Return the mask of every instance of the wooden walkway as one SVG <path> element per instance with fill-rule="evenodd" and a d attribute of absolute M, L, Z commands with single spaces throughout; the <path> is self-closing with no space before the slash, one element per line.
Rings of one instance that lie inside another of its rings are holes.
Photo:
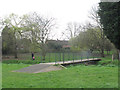
<path fill-rule="evenodd" d="M 101 60 L 100 58 L 92 58 L 88 59 L 76 60 L 64 61 L 55 62 L 45 63 L 48 64 L 59 64 L 63 65 L 72 64 L 80 63 L 89 62 L 97 62 Z"/>

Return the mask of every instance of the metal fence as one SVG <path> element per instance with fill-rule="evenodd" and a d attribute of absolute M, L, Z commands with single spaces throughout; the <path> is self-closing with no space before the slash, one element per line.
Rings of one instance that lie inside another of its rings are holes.
<path fill-rule="evenodd" d="M 35 59 L 36 60 L 42 62 L 56 62 L 63 61 L 61 62 L 67 61 L 71 61 L 72 59 L 72 61 L 76 60 L 80 60 L 92 58 L 94 59 L 95 58 L 100 58 L 100 53 L 98 52 L 82 51 L 80 52 L 52 52 L 46 53 L 45 60 L 43 60 L 43 57 L 41 53 L 34 53 Z M 32 60 L 32 56 L 31 53 L 18 53 L 18 57 L 17 60 Z M 15 60 L 14 55 L 3 55 L 3 60 Z"/>

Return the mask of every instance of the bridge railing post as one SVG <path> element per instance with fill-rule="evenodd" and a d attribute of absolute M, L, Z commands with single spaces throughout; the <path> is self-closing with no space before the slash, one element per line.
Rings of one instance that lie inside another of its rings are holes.
<path fill-rule="evenodd" d="M 69 56 L 69 51 L 68 54 L 68 62 L 69 60 L 70 57 Z"/>
<path fill-rule="evenodd" d="M 56 63 L 56 54 L 58 53 L 55 53 L 55 65 Z"/>
<path fill-rule="evenodd" d="M 73 54 L 73 63 L 74 61 L 74 52 Z"/>
<path fill-rule="evenodd" d="M 93 59 L 94 61 L 94 57 L 93 55 Z"/>
<path fill-rule="evenodd" d="M 87 52 L 87 58 L 89 61 L 89 52 Z"/>
<path fill-rule="evenodd" d="M 81 62 L 82 60 L 82 54 L 81 56 Z"/>
<path fill-rule="evenodd" d="M 60 51 L 59 56 L 60 62 L 61 60 L 61 53 Z"/>
<path fill-rule="evenodd" d="M 80 52 L 79 59 L 81 59 L 81 54 Z"/>
<path fill-rule="evenodd" d="M 63 53 L 63 64 L 64 62 L 64 51 Z"/>

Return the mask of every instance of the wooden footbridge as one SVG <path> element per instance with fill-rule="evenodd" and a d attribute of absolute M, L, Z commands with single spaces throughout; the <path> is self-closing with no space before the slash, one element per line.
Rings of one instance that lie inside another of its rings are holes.
<path fill-rule="evenodd" d="M 77 64 L 81 63 L 90 64 L 95 64 L 99 61 L 101 61 L 101 59 L 99 58 L 90 58 L 88 59 L 76 60 L 64 61 L 54 62 L 46 63 L 49 64 L 60 64 L 66 66 L 64 65 Z"/>
<path fill-rule="evenodd" d="M 86 65 L 86 63 L 90 64 L 94 64 L 101 60 L 102 59 L 96 58 L 92 59 L 94 58 L 90 59 L 86 59 L 80 60 L 66 61 L 62 62 L 64 61 L 58 62 L 44 63 L 37 64 L 27 67 L 23 68 L 19 70 L 11 71 L 14 72 L 20 72 L 33 73 L 37 73 L 44 72 L 53 71 L 60 70 L 66 67 L 64 67 L 64 66 L 72 64 L 85 63 Z M 56 64 L 61 64 L 58 66 L 53 66 Z"/>

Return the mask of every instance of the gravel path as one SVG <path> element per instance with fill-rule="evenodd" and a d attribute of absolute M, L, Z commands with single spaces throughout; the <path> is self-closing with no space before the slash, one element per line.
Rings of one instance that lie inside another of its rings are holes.
<path fill-rule="evenodd" d="M 31 73 L 35 73 L 46 72 L 60 70 L 64 68 L 60 66 L 54 66 L 50 64 L 40 63 L 42 64 L 36 64 L 28 67 L 22 68 L 23 69 L 12 71 L 15 72 L 22 72 Z"/>

